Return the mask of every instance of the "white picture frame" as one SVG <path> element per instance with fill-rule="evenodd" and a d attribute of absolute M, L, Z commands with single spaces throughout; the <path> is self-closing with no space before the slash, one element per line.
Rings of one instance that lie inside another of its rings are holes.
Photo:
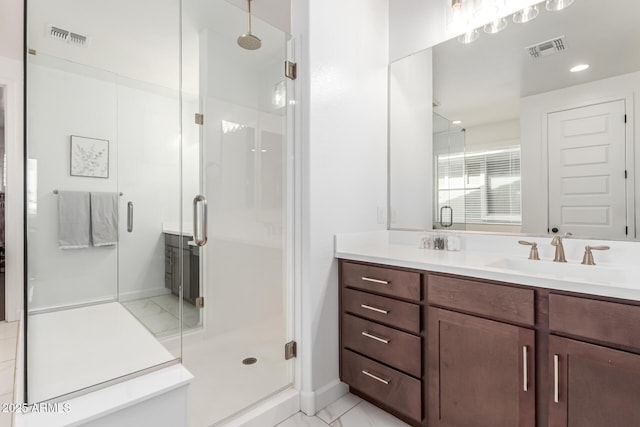
<path fill-rule="evenodd" d="M 109 178 L 109 141 L 107 140 L 71 135 L 70 148 L 70 175 L 80 177 L 103 178 Z"/>

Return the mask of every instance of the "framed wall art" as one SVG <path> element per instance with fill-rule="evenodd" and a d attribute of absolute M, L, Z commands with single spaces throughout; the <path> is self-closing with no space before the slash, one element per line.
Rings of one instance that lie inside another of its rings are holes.
<path fill-rule="evenodd" d="M 91 138 L 72 135 L 70 145 L 70 172 L 71 176 L 99 178 L 109 178 L 109 141 L 101 139 Z"/>

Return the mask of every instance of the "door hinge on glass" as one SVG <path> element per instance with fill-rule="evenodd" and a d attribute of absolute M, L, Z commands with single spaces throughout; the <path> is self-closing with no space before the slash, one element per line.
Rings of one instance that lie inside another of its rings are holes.
<path fill-rule="evenodd" d="M 293 358 L 297 357 L 297 344 L 295 341 L 291 341 L 285 344 L 285 360 L 289 360 Z"/>
<path fill-rule="evenodd" d="M 195 113 L 195 123 L 199 125 L 203 125 L 204 121 L 204 117 L 203 114 L 199 113 Z"/>
<path fill-rule="evenodd" d="M 285 76 L 291 80 L 295 80 L 297 77 L 297 64 L 294 62 L 288 61 L 285 61 Z"/>
<path fill-rule="evenodd" d="M 37 53 L 36 49 L 30 48 L 28 49 L 28 53 L 32 55 L 36 55 Z"/>
<path fill-rule="evenodd" d="M 197 297 L 195 300 L 195 306 L 198 310 L 199 309 L 204 307 L 204 297 Z"/>

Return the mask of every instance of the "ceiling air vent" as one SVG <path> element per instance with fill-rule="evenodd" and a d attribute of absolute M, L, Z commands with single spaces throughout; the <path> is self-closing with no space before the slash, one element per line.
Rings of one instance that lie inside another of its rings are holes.
<path fill-rule="evenodd" d="M 73 45 L 86 47 L 89 43 L 89 37 L 78 33 L 75 33 L 65 29 L 51 25 L 48 25 L 48 35 L 53 38 Z"/>
<path fill-rule="evenodd" d="M 567 47 L 564 35 L 547 41 L 533 45 L 529 46 L 525 48 L 530 56 L 535 59 L 544 57 L 558 53 L 564 51 Z"/>

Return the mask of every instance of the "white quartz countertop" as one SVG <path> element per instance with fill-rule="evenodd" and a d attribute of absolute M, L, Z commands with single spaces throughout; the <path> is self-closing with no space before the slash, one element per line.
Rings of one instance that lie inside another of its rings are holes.
<path fill-rule="evenodd" d="M 410 232 L 378 231 L 367 233 L 338 234 L 335 238 L 335 254 L 336 258 L 459 275 L 552 289 L 634 300 L 640 300 L 640 269 L 633 263 L 640 258 L 640 243 L 630 242 L 608 242 L 565 239 L 566 264 L 552 262 L 553 247 L 546 248 L 546 238 L 537 238 L 542 261 L 528 260 L 529 248 L 518 244 L 519 236 L 460 235 L 463 247 L 461 251 L 423 249 L 419 247 L 420 238 L 424 233 Z M 580 265 L 585 244 L 610 244 L 611 250 L 602 253 L 594 251 L 597 266 Z M 620 263 L 612 263 L 609 259 L 620 259 Z"/>
<path fill-rule="evenodd" d="M 182 225 L 178 222 L 163 222 L 162 227 L 162 233 L 169 234 L 181 236 L 193 236 L 193 227 L 192 223 L 183 223 Z"/>

